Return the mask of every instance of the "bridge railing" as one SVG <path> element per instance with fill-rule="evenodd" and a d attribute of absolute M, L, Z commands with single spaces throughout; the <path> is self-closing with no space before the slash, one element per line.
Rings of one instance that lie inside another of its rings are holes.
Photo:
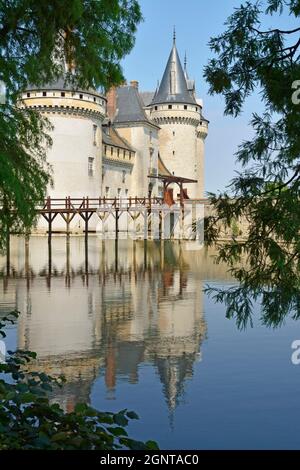
<path fill-rule="evenodd" d="M 57 211 L 64 210 L 68 211 L 81 210 L 96 210 L 108 205 L 112 208 L 127 208 L 141 206 L 150 207 L 155 204 L 162 204 L 164 199 L 157 197 L 150 198 L 134 197 L 125 198 L 121 197 L 109 198 L 104 197 L 94 198 L 87 197 L 79 198 L 73 198 L 69 197 L 63 198 L 55 198 L 47 197 L 44 202 L 37 207 L 37 211 Z"/>
<path fill-rule="evenodd" d="M 91 198 L 87 196 L 80 198 L 67 197 L 63 198 L 53 198 L 49 196 L 35 208 L 39 212 L 59 212 L 91 211 L 95 211 L 104 207 L 109 207 L 113 209 L 128 209 L 143 206 L 149 209 L 155 205 L 161 205 L 165 202 L 162 197 L 119 197 L 109 198 L 105 197 Z M 184 205 L 191 205 L 200 204 L 209 205 L 209 199 L 184 199 Z M 0 199 L 0 210 L 2 206 L 2 202 Z M 179 203 L 179 199 L 175 202 Z"/>

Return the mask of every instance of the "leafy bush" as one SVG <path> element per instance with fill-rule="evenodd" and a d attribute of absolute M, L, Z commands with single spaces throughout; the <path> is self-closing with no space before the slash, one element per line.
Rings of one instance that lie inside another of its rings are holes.
<path fill-rule="evenodd" d="M 0 365 L 0 371 L 2 375 L 0 382 L 0 450 L 9 449 L 41 449 L 58 450 L 77 449 L 100 450 L 125 449 L 158 449 L 157 444 L 151 440 L 145 443 L 130 438 L 125 429 L 130 419 L 138 419 L 136 413 L 125 409 L 117 413 L 101 412 L 84 403 L 78 404 L 72 412 L 67 413 L 57 404 L 50 404 L 48 394 L 55 386 L 63 386 L 64 378 L 55 379 L 43 373 L 29 371 L 27 367 L 30 361 L 36 358 L 36 354 L 28 351 L 18 350 L 14 352 L 8 352 L 7 362 Z M 19 314 L 16 310 L 0 321 L 0 336 L 5 337 L 6 335 L 3 329 L 7 323 L 14 323 Z"/>

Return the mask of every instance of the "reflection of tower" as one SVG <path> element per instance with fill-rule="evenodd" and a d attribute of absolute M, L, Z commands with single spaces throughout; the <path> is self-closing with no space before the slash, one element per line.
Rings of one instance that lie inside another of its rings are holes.
<path fill-rule="evenodd" d="M 195 354 L 190 354 L 188 355 L 184 354 L 178 357 L 157 357 L 155 361 L 158 371 L 160 379 L 163 384 L 164 392 L 170 412 L 173 412 L 179 403 L 179 397 L 184 393 L 184 383 L 187 378 L 193 376 L 193 364 L 195 361 Z"/>
<path fill-rule="evenodd" d="M 161 264 L 159 248 L 151 245 L 148 255 L 154 250 L 153 256 L 149 257 L 148 271 L 136 271 L 129 281 L 123 278 L 123 283 L 118 280 L 106 284 L 103 293 L 102 323 L 103 344 L 106 354 L 106 369 L 105 373 L 106 385 L 112 394 L 118 379 L 125 378 L 131 382 L 138 381 L 138 367 L 141 362 L 150 362 L 157 367 L 159 377 L 163 385 L 164 392 L 169 409 L 173 412 L 183 394 L 185 380 L 193 374 L 193 364 L 198 357 L 200 344 L 205 336 L 206 328 L 203 317 L 202 296 L 202 284 L 184 269 L 187 265 L 184 259 L 180 260 L 183 269 L 177 269 L 179 261 L 178 254 L 169 244 L 167 247 L 163 272 L 151 269 L 152 262 L 156 259 L 157 265 Z M 135 263 L 139 258 L 140 253 L 136 244 Z"/>
<path fill-rule="evenodd" d="M 80 277 L 73 279 L 72 293 L 62 277 L 52 278 L 51 285 L 51 292 L 47 289 L 43 278 L 37 278 L 32 286 L 29 294 L 24 283 L 19 283 L 17 290 L 17 308 L 22 312 L 18 324 L 18 348 L 37 352 L 37 360 L 30 365 L 31 369 L 45 372 L 54 376 L 64 375 L 66 380 L 63 389 L 56 389 L 52 395 L 59 404 L 67 410 L 72 410 L 77 402 L 89 402 L 91 387 L 103 363 L 100 353 L 101 323 L 96 319 L 99 314 L 99 291 L 96 277 L 92 278 L 88 286 L 83 287 Z"/>
<path fill-rule="evenodd" d="M 189 276 L 186 271 L 169 271 L 162 273 L 162 284 L 158 295 L 159 315 L 156 327 L 156 335 L 151 337 L 151 341 L 147 341 L 146 356 L 156 365 L 170 412 L 174 411 L 184 391 L 184 381 L 193 374 L 193 364 L 199 355 L 199 349 L 206 333 L 206 325 L 203 317 L 202 294 L 202 284 Z"/>

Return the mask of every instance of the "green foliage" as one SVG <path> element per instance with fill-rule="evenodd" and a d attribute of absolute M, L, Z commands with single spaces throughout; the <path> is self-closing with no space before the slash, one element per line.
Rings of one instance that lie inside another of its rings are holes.
<path fill-rule="evenodd" d="M 75 73 L 66 73 L 65 80 L 72 86 L 89 87 L 107 89 L 112 85 L 116 85 L 124 80 L 119 60 L 129 53 L 134 44 L 134 34 L 141 17 L 140 9 L 137 0 L 46 0 L 0 0 L 0 81 L 6 85 L 6 104 L 0 104 L 0 251 L 5 248 L 8 231 L 25 232 L 34 222 L 36 215 L 34 209 L 44 198 L 47 183 L 51 181 L 50 169 L 46 162 L 46 151 L 52 140 L 46 136 L 50 129 L 49 122 L 34 111 L 30 110 L 22 110 L 16 106 L 18 94 L 30 84 L 39 85 L 52 82 L 65 73 L 65 61 L 69 64 L 76 64 Z"/>
<path fill-rule="evenodd" d="M 151 440 L 145 443 L 133 439 L 129 437 L 125 428 L 128 424 L 130 419 L 138 419 L 136 413 L 124 409 L 117 413 L 101 412 L 84 403 L 77 404 L 73 412 L 67 413 L 62 410 L 58 404 L 49 403 L 48 394 L 54 386 L 63 386 L 64 378 L 55 379 L 43 373 L 28 371 L 28 365 L 31 360 L 36 358 L 36 353 L 18 350 L 8 353 L 8 358 L 6 364 L 0 364 L 0 372 L 2 376 L 0 380 L 0 450 L 11 449 L 36 449 L 59 450 L 81 449 L 95 450 L 130 449 L 158 449 L 157 444 Z M 9 316 L 3 319 L 0 324 L 0 334 L 5 337 L 3 328 L 7 322 L 14 323 L 19 312 L 12 312 Z"/>
<path fill-rule="evenodd" d="M 225 113 L 236 116 L 241 112 L 246 98 L 255 90 L 259 90 L 265 109 L 261 116 L 253 112 L 251 124 L 254 131 L 254 138 L 241 144 L 235 156 L 244 170 L 233 180 L 225 193 L 220 195 L 210 194 L 211 201 L 215 208 L 215 214 L 206 220 L 207 238 L 211 244 L 218 238 L 220 223 L 229 228 L 233 219 L 247 220 L 249 226 L 247 237 L 243 243 L 238 243 L 234 240 L 219 247 L 218 259 L 227 262 L 233 275 L 239 282 L 239 286 L 226 290 L 207 289 L 219 301 L 225 302 L 228 316 L 236 318 L 239 326 L 245 326 L 251 318 L 252 310 L 251 298 L 260 300 L 262 305 L 262 321 L 273 326 L 281 324 L 285 316 L 290 313 L 295 318 L 300 318 L 300 213 L 299 208 L 300 186 L 300 105 L 292 100 L 293 82 L 300 79 L 300 0 L 265 0 L 258 2 L 247 2 L 235 11 L 226 22 L 226 31 L 218 37 L 210 39 L 210 48 L 216 55 L 205 68 L 205 75 L 210 87 L 210 93 L 222 94 L 225 99 Z M 289 15 L 291 26 L 294 20 L 296 25 L 285 31 L 275 26 L 265 31 L 262 26 L 265 19 L 275 21 L 275 15 Z"/>

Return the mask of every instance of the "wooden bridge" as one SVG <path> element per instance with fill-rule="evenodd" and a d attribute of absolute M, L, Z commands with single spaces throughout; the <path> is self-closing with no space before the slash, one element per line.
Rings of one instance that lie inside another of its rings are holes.
<path fill-rule="evenodd" d="M 178 218 L 183 222 L 187 213 L 191 214 L 197 204 L 206 207 L 210 205 L 208 199 L 189 199 L 183 200 L 182 198 L 172 199 L 156 197 L 148 198 L 131 197 L 127 198 L 107 198 L 103 197 L 95 198 L 84 197 L 80 198 L 73 198 L 69 197 L 61 198 L 55 198 L 47 197 L 36 209 L 37 213 L 47 221 L 48 248 L 49 272 L 51 272 L 52 246 L 52 235 L 57 232 L 53 226 L 54 221 L 58 216 L 63 219 L 65 229 L 59 232 L 67 234 L 67 253 L 69 249 L 69 235 L 71 234 L 70 225 L 75 216 L 80 217 L 84 222 L 84 226 L 83 231 L 85 239 L 85 258 L 86 272 L 88 272 L 88 235 L 96 230 L 89 230 L 89 223 L 91 218 L 95 213 L 99 220 L 103 221 L 107 215 L 112 216 L 112 220 L 111 227 L 113 231 L 113 237 L 117 243 L 119 236 L 119 219 L 123 213 L 127 213 L 134 221 L 142 214 L 143 219 L 142 230 L 142 237 L 145 243 L 145 261 L 147 252 L 146 247 L 147 239 L 186 238 L 175 235 L 166 236 L 165 228 L 164 226 L 166 213 L 173 214 L 177 213 Z M 6 274 L 10 275 L 10 235 L 12 234 L 9 230 L 7 234 L 6 259 Z M 153 220 L 151 216 L 156 213 L 156 223 L 158 220 L 158 225 L 155 238 L 151 232 Z M 25 237 L 25 253 L 28 259 L 29 241 L 29 232 Z M 116 243 L 116 266 L 117 264 L 117 258 L 118 248 Z M 190 224 L 195 221 L 190 219 Z M 0 207 L 4 205 L 0 203 Z"/>
<path fill-rule="evenodd" d="M 119 232 L 119 227 L 118 225 L 120 216 L 125 212 L 129 214 L 133 219 L 142 213 L 146 213 L 148 217 L 152 214 L 153 210 L 157 210 L 161 224 L 162 218 L 162 212 L 168 207 L 172 210 L 180 212 L 182 218 L 187 207 L 197 203 L 207 205 L 208 201 L 206 199 L 190 200 L 191 199 L 174 201 L 174 205 L 170 207 L 170 203 L 159 197 L 145 198 L 147 197 L 111 198 L 100 197 L 98 198 L 91 198 L 87 197 L 79 198 L 74 198 L 68 197 L 59 199 L 47 197 L 44 202 L 37 208 L 37 212 L 47 221 L 48 227 L 48 237 L 51 238 L 53 231 L 53 222 L 58 215 L 64 220 L 66 228 L 65 233 L 70 235 L 70 224 L 76 215 L 80 216 L 84 223 L 84 233 L 87 238 L 89 231 L 89 221 L 94 214 L 98 215 L 99 219 L 103 220 L 106 214 L 111 214 L 115 220 L 115 226 L 114 230 L 117 239 Z"/>

